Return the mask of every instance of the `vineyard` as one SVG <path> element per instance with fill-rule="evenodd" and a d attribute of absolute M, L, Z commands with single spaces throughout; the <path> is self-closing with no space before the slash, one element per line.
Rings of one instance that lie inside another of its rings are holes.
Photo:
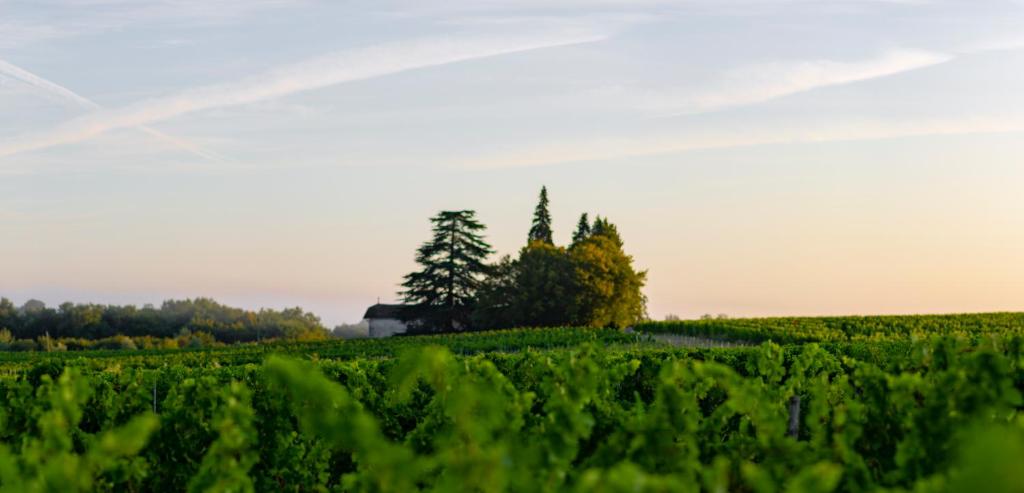
<path fill-rule="evenodd" d="M 1003 337 L 1024 335 L 1024 313 L 990 313 L 986 314 L 891 316 L 802 317 L 746 319 L 716 319 L 642 323 L 637 327 L 642 331 L 656 333 L 669 333 L 714 338 L 760 342 L 769 340 L 780 343 L 870 341 L 901 341 L 917 339 L 927 339 L 937 335 L 953 336 L 977 340 L 991 334 Z"/>
<path fill-rule="evenodd" d="M 3 491 L 539 491 L 626 492 L 727 491 L 773 492 L 886 491 L 1020 491 L 1024 481 L 1024 422 L 1020 417 L 1024 379 L 1024 313 L 947 316 L 796 318 L 664 322 L 639 325 L 635 333 L 601 329 L 531 329 L 385 339 L 253 345 L 201 350 L 104 351 L 72 353 L 3 353 L 0 357 L 0 486 Z M 728 348 L 676 347 L 659 342 L 649 333 L 669 333 L 752 343 Z"/>

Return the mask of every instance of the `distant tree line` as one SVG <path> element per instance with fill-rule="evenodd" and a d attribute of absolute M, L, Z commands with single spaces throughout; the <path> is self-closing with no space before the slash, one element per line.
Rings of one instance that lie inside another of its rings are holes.
<path fill-rule="evenodd" d="M 42 338 L 96 340 L 108 339 L 116 336 L 139 337 L 180 338 L 184 336 L 201 341 L 208 336 L 209 340 L 221 343 L 247 342 L 271 339 L 285 339 L 300 340 L 325 338 L 329 334 L 318 317 L 299 308 L 290 308 L 279 311 L 267 309 L 252 311 L 229 307 L 207 298 L 166 301 L 158 308 L 147 305 L 146 307 L 64 303 L 56 308 L 49 308 L 37 300 L 31 300 L 21 307 L 17 307 L 8 299 L 0 297 L 0 330 L 5 330 L 12 339 L 35 340 Z"/>
<path fill-rule="evenodd" d="M 554 243 L 547 187 L 541 190 L 526 244 L 515 258 L 507 255 L 489 265 L 486 260 L 493 250 L 483 237 L 485 226 L 476 219 L 474 210 L 444 211 L 432 218 L 433 236 L 417 250 L 416 259 L 420 269 L 405 276 L 400 295 L 407 306 L 404 317 L 413 324 L 413 330 L 422 332 L 520 327 L 561 326 L 626 327 L 646 317 L 646 299 L 641 290 L 646 280 L 646 272 L 634 269 L 632 257 L 625 253 L 623 240 L 616 226 L 600 215 L 591 221 L 586 213 L 582 213 L 569 246 L 558 246 Z"/>

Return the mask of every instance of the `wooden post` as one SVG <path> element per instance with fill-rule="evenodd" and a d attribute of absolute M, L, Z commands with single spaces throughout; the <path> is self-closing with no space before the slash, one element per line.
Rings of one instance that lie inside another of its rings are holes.
<path fill-rule="evenodd" d="M 800 411 L 800 399 L 799 395 L 793 395 L 789 401 L 789 416 L 788 435 L 796 440 L 799 435 Z"/>

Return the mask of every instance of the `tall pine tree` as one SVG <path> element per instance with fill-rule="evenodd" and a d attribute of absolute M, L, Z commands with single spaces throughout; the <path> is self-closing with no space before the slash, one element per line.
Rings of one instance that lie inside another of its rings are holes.
<path fill-rule="evenodd" d="M 572 238 L 572 244 L 575 245 L 588 238 L 591 234 L 591 228 L 589 220 L 588 213 L 584 212 L 580 218 Z"/>
<path fill-rule="evenodd" d="M 484 262 L 493 249 L 483 238 L 481 233 L 487 228 L 475 219 L 475 211 L 463 210 L 459 211 L 443 211 L 431 219 L 433 238 L 418 249 L 415 261 L 422 266 L 421 270 L 406 275 L 402 285 L 405 289 L 399 293 L 405 303 L 411 305 L 404 315 L 406 319 L 419 320 L 426 328 L 441 331 L 467 328 L 481 281 L 488 268 Z"/>
<path fill-rule="evenodd" d="M 552 245 L 554 244 L 551 226 L 551 218 L 549 210 L 549 202 L 546 187 L 542 187 L 538 203 L 535 210 L 532 225 L 529 234 L 528 242 L 541 242 Z"/>

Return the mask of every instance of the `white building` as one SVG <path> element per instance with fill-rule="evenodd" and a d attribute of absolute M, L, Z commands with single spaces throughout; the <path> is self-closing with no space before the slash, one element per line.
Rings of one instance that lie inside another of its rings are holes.
<path fill-rule="evenodd" d="M 400 319 L 400 313 L 405 305 L 388 305 L 378 303 L 368 308 L 364 316 L 368 324 L 368 337 L 375 338 L 388 337 L 397 334 L 405 333 L 408 328 L 408 324 Z"/>

